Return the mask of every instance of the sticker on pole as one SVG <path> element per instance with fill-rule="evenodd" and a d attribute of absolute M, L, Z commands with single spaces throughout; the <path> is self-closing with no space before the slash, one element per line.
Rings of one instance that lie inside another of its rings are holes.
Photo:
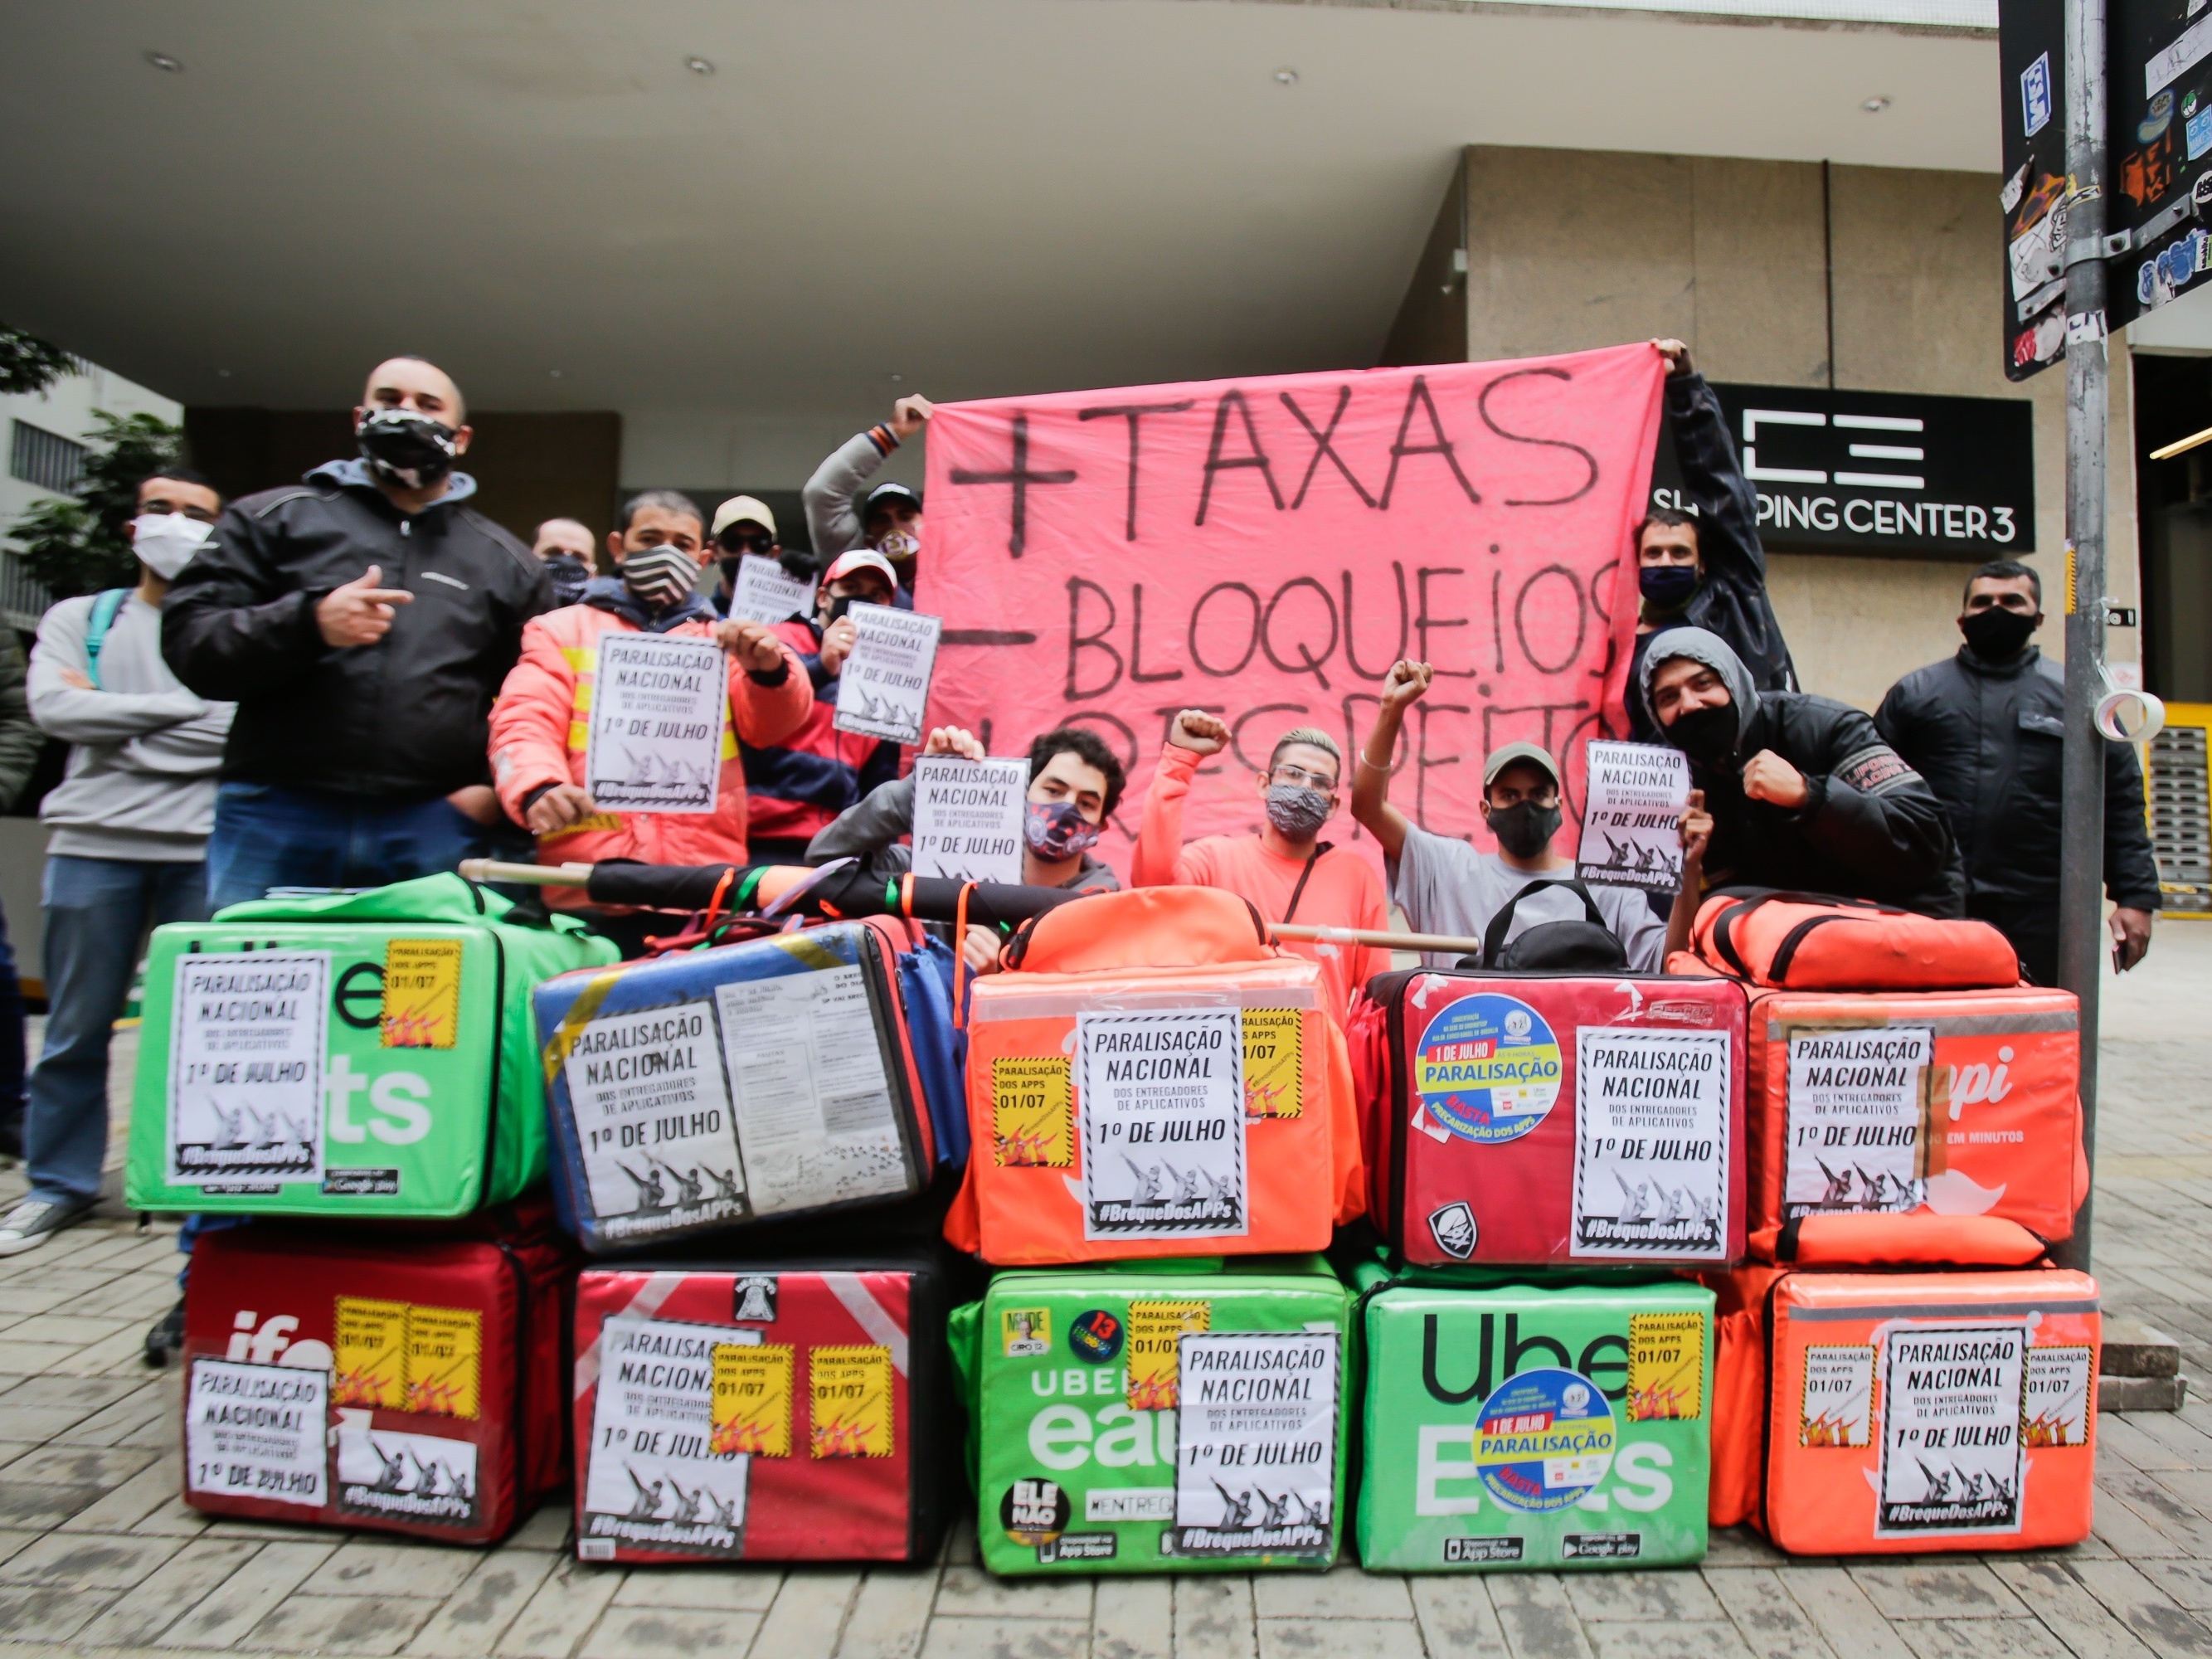
<path fill-rule="evenodd" d="M 1475 1440 L 1475 1462 L 1480 1479 L 1503 1506 L 1527 1513 L 1551 1513 L 1576 1504 L 1606 1477 L 1616 1444 L 1616 1424 L 1607 1398 L 1588 1377 L 1565 1369 L 1545 1368 L 1521 1373 L 1494 1391 L 1482 1407 Z"/>
<path fill-rule="evenodd" d="M 1516 998 L 1495 993 L 1481 993 L 1454 1001 L 1430 1020 L 1417 1045 L 1413 1078 L 1422 1106 L 1437 1122 L 1458 1138 L 1490 1145 L 1517 1139 L 1542 1122 L 1559 1097 L 1562 1077 L 1561 1056 L 1556 1036 L 1540 1012 Z"/>

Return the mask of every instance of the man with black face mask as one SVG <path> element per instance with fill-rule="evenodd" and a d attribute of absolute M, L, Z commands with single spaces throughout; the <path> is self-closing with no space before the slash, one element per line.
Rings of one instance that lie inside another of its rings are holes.
<path fill-rule="evenodd" d="M 1651 342 L 1668 363 L 1663 393 L 1685 497 L 1696 513 L 1655 507 L 1638 527 L 1638 620 L 1629 676 L 1628 719 L 1632 736 L 1642 742 L 1662 741 L 1633 690 L 1649 642 L 1662 630 L 1680 625 L 1705 629 L 1727 641 L 1759 690 L 1796 690 L 1795 670 L 1766 592 L 1766 562 L 1758 532 L 1758 497 L 1742 474 L 1719 402 L 1692 364 L 1687 347 L 1678 339 Z"/>
<path fill-rule="evenodd" d="M 1749 672 L 1724 641 L 1703 629 L 1666 629 L 1652 640 L 1633 690 L 1668 744 L 1684 752 L 1712 825 L 1701 869 L 1707 887 L 1754 886 L 1869 899 L 1942 917 L 1963 915 L 1964 884 L 1960 860 L 1942 805 L 1927 783 L 1886 743 L 1869 716 L 1842 702 L 1802 692 L 1759 690 Z"/>
<path fill-rule="evenodd" d="M 1430 832 L 1416 825 L 1389 799 L 1389 783 L 1406 713 L 1429 689 L 1433 672 L 1427 663 L 1402 660 L 1394 665 L 1381 688 L 1377 716 L 1357 758 L 1352 808 L 1355 819 L 1375 836 L 1384 854 L 1392 896 L 1403 908 L 1411 931 L 1481 939 L 1498 910 L 1529 886 L 1573 878 L 1573 863 L 1552 845 L 1563 821 L 1561 780 L 1553 758 L 1534 743 L 1510 743 L 1494 750 L 1485 762 L 1480 816 L 1498 842 L 1495 853 L 1483 853 L 1462 838 Z M 1631 970 L 1657 973 L 1662 966 L 1667 929 L 1641 890 L 1593 882 L 1587 886 L 1609 931 L 1620 941 Z M 1585 908 L 1571 888 L 1533 893 L 1514 908 L 1506 943 L 1540 924 L 1585 919 Z M 1449 969 L 1459 961 L 1459 953 L 1423 953 L 1427 965 Z"/>
<path fill-rule="evenodd" d="M 486 757 L 487 715 L 529 619 L 553 606 L 553 579 L 519 540 L 468 506 L 475 482 L 453 468 L 471 437 L 460 392 L 443 372 L 421 358 L 396 357 L 376 367 L 354 416 L 359 456 L 315 467 L 301 483 L 237 500 L 173 581 L 162 604 L 161 654 L 183 685 L 202 698 L 238 704 L 224 755 L 206 861 L 210 908 L 262 896 L 270 886 L 372 886 L 448 869 L 476 850 L 496 813 Z"/>
<path fill-rule="evenodd" d="M 2030 641 L 2043 621 L 2039 577 L 2016 560 L 1983 564 L 1968 580 L 1958 623 L 1966 643 L 1955 656 L 1905 676 L 1888 693 L 1874 718 L 1882 735 L 1927 779 L 1948 814 L 1964 861 L 1967 914 L 1990 921 L 2007 935 L 2037 984 L 2057 984 L 2063 672 Z M 2148 950 L 2160 889 L 2146 827 L 2142 781 L 2135 750 L 2124 742 L 2106 744 L 2104 863 L 2117 967 L 2130 969 Z"/>

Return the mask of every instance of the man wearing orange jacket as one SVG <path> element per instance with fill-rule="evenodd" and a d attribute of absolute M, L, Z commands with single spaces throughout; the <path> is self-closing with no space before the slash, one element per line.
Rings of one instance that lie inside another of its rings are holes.
<path fill-rule="evenodd" d="M 534 618 L 523 628 L 520 659 L 508 673 L 490 716 L 490 757 L 501 805 L 536 836 L 540 862 L 595 862 L 615 858 L 679 865 L 747 861 L 746 787 L 736 743 L 778 744 L 803 725 L 814 703 L 811 687 L 795 656 L 761 623 L 721 621 L 696 592 L 697 577 L 714 556 L 698 507 L 679 493 L 655 489 L 632 499 L 607 543 L 620 574 L 588 582 L 581 602 Z M 729 656 L 727 710 L 715 811 L 702 815 L 600 811 L 584 787 L 591 701 L 600 635 L 612 630 L 715 640 Z M 610 933 L 629 945 L 644 929 L 611 917 Z M 549 900 L 561 903 L 563 890 L 548 889 Z"/>
<path fill-rule="evenodd" d="M 1185 847 L 1182 814 L 1192 777 L 1201 761 L 1228 745 L 1231 728 L 1215 714 L 1188 708 L 1176 715 L 1146 801 L 1133 869 L 1133 885 L 1193 884 L 1224 888 L 1252 902 L 1265 921 L 1386 931 L 1389 914 L 1380 881 L 1364 859 L 1319 839 L 1320 830 L 1336 809 L 1342 771 L 1341 751 L 1329 736 L 1310 726 L 1293 729 L 1279 738 L 1257 785 L 1266 821 L 1258 834 L 1208 836 Z M 1357 945 L 1285 940 L 1285 948 L 1320 963 L 1328 1012 L 1341 1021 L 1352 991 L 1389 965 L 1386 952 Z"/>

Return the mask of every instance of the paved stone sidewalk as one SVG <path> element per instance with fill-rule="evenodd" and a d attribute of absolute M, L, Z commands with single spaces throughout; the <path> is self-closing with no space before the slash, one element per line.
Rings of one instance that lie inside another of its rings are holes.
<path fill-rule="evenodd" d="M 1000 1583 L 976 1570 L 970 1531 L 956 1533 L 939 1566 L 899 1571 L 639 1570 L 582 1566 L 569 1557 L 566 1509 L 543 1510 L 507 1544 L 489 1553 L 376 1541 L 370 1535 L 205 1521 L 179 1502 L 179 1379 L 139 1360 L 143 1331 L 173 1299 L 173 1239 L 113 1212 L 0 1268 L 0 1654 L 415 1654 L 441 1659 L 617 1659 L 629 1655 L 713 1655 L 717 1659 L 1652 1659 L 1802 1656 L 1843 1659 L 2049 1659 L 2212 1654 L 2212 1407 L 2101 1419 L 2097 1533 L 2082 1547 L 2041 1554 L 1840 1562 L 1787 1560 L 1748 1532 L 1721 1534 L 1698 1571 L 1405 1579 L 1341 1568 L 1326 1576 Z M 2144 1317 L 2180 1340 L 2191 1375 L 2212 1381 L 2212 926 L 2166 925 L 2143 974 L 2112 988 L 2107 1006 L 2097 1264 L 2108 1308 Z M 21 1171 L 0 1173 L 0 1202 L 21 1191 Z"/>

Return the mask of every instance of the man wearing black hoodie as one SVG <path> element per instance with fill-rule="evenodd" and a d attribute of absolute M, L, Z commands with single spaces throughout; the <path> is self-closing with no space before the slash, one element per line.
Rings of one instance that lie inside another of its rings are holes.
<path fill-rule="evenodd" d="M 1963 855 L 1967 914 L 1990 921 L 2006 935 L 2037 984 L 2057 983 L 2063 687 L 2063 672 L 2029 641 L 2042 622 L 2040 580 L 2030 566 L 1999 560 L 1978 568 L 1967 582 L 1958 623 L 1966 643 L 1955 656 L 1908 674 L 1891 689 L 1874 718 L 1883 736 L 1928 779 L 1947 811 Z M 2109 920 L 2118 969 L 2131 969 L 2148 949 L 2161 890 L 2146 826 L 2142 774 L 2131 744 L 2105 744 L 2104 877 L 2114 909 Z"/>
<path fill-rule="evenodd" d="M 1702 628 L 1676 628 L 1655 635 L 1641 664 L 1636 694 L 1664 742 L 1684 752 L 1713 826 L 1702 865 L 1707 887 L 1753 886 L 1866 898 L 1942 917 L 1963 915 L 1964 886 L 1960 858 L 1942 805 L 1926 783 L 1884 740 L 1868 715 L 1839 702 L 1805 693 L 1758 690 L 1748 670 L 1723 641 Z"/>
<path fill-rule="evenodd" d="M 523 623 L 553 606 L 553 580 L 520 541 L 466 505 L 475 481 L 453 468 L 471 436 L 461 394 L 446 374 L 421 358 L 397 357 L 377 366 L 354 416 L 361 454 L 314 468 L 300 484 L 246 496 L 231 506 L 163 601 L 162 655 L 179 679 L 198 696 L 239 705 L 227 744 L 207 859 L 210 907 L 261 897 L 273 885 L 367 887 L 449 869 L 473 849 L 496 814 L 486 758 L 488 710 L 519 649 Z"/>

